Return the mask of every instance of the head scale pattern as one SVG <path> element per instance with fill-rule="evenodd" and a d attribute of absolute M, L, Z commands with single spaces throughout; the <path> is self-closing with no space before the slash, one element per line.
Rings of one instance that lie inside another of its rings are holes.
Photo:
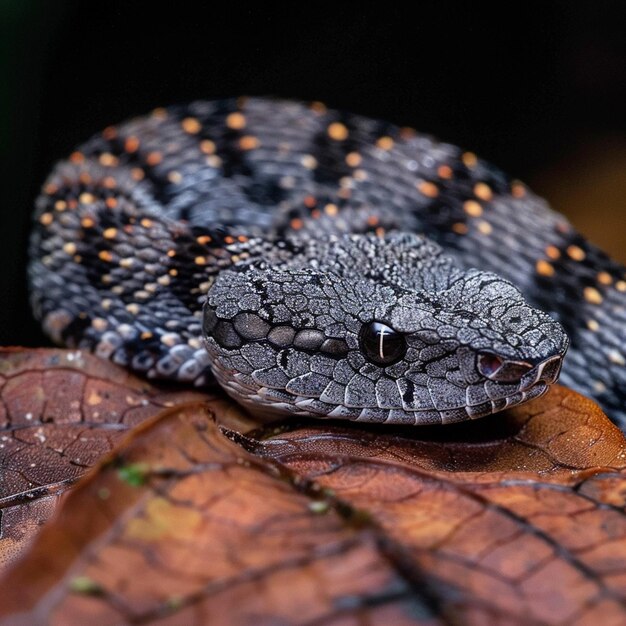
<path fill-rule="evenodd" d="M 480 417 L 541 395 L 556 380 L 569 342 L 561 326 L 546 314 L 529 306 L 515 287 L 495 274 L 474 270 L 463 271 L 432 242 L 414 234 L 391 234 L 381 237 L 370 235 L 331 236 L 313 241 L 290 241 L 291 254 L 251 261 L 222 272 L 210 289 L 204 311 L 204 333 L 214 375 L 229 394 L 258 414 L 297 414 L 383 423 L 418 424 L 450 423 Z"/>

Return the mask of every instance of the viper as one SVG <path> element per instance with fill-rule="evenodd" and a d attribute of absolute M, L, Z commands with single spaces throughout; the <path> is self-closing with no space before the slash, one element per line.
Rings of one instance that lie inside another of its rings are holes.
<path fill-rule="evenodd" d="M 323 105 L 259 98 L 236 98 L 155 109 L 152 113 L 103 130 L 54 167 L 37 201 L 29 267 L 33 309 L 47 334 L 57 343 L 92 352 L 146 376 L 204 386 L 217 381 L 230 396 L 259 416 L 301 415 L 391 424 L 441 424 L 481 417 L 540 396 L 560 376 L 565 384 L 597 400 L 617 423 L 626 424 L 626 269 L 594 246 L 528 188 L 470 152 L 390 123 L 327 108 Z"/>

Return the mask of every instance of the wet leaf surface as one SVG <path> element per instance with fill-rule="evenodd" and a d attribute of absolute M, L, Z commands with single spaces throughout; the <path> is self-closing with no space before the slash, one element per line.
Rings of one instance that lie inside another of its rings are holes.
<path fill-rule="evenodd" d="M 53 519 L 45 525 L 24 557 L 8 568 L 0 582 L 0 613 L 5 623 L 190 624 L 590 624 L 623 624 L 626 620 L 626 440 L 593 403 L 558 386 L 542 399 L 491 418 L 444 428 L 378 428 L 327 421 L 289 421 L 270 425 L 253 422 L 227 401 L 187 395 L 180 407 L 151 409 L 160 414 L 137 427 L 104 461 L 67 494 Z M 29 520 L 28 506 L 14 506 L 14 514 Z M 45 508 L 46 497 L 30 503 Z"/>

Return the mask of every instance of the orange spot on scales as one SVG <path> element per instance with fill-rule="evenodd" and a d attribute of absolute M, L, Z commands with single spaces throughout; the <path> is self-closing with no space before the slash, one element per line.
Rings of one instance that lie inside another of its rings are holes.
<path fill-rule="evenodd" d="M 347 164 L 351 167 L 357 167 L 362 163 L 362 158 L 360 154 L 356 152 L 351 152 L 346 155 L 345 159 Z"/>
<path fill-rule="evenodd" d="M 560 258 L 561 254 L 560 250 L 555 246 L 554 245 L 550 245 L 546 247 L 545 252 L 548 257 L 553 260 L 556 260 Z"/>
<path fill-rule="evenodd" d="M 453 171 L 451 167 L 447 165 L 443 164 L 445 165 L 440 165 L 437 170 L 438 175 L 440 178 L 447 179 L 451 179 L 453 176 Z"/>
<path fill-rule="evenodd" d="M 139 139 L 135 136 L 131 136 L 125 139 L 124 146 L 124 150 L 129 153 L 135 153 L 138 149 L 140 144 Z"/>
<path fill-rule="evenodd" d="M 339 122 L 333 122 L 328 126 L 327 131 L 330 138 L 337 141 L 341 141 L 345 140 L 348 136 L 348 131 L 347 127 L 343 124 Z"/>
<path fill-rule="evenodd" d="M 245 116 L 241 113 L 237 112 L 233 112 L 227 116 L 226 121 L 226 126 L 231 129 L 235 130 L 239 130 L 243 129 L 246 125 L 246 120 Z"/>
<path fill-rule="evenodd" d="M 518 199 L 524 197 L 526 194 L 526 190 L 525 186 L 521 183 L 520 182 L 516 182 L 512 184 L 511 189 L 511 193 L 514 197 Z"/>
<path fill-rule="evenodd" d="M 246 135 L 239 140 L 239 147 L 245 151 L 255 149 L 260 147 L 260 140 L 256 137 L 250 135 Z"/>
<path fill-rule="evenodd" d="M 549 277 L 553 276 L 555 272 L 554 267 L 548 262 L 544 260 L 539 260 L 536 264 L 536 270 L 538 274 L 542 276 Z"/>
<path fill-rule="evenodd" d="M 437 197 L 439 193 L 438 187 L 433 183 L 429 181 L 423 181 L 417 184 L 417 188 L 419 192 L 428 197 L 433 198 Z"/>
<path fill-rule="evenodd" d="M 376 145 L 381 149 L 387 151 L 392 149 L 394 144 L 394 142 L 392 138 L 388 136 L 384 136 L 382 137 L 381 137 L 377 140 Z"/>
<path fill-rule="evenodd" d="M 163 158 L 161 153 L 154 151 L 156 152 L 152 152 L 147 155 L 146 160 L 147 164 L 151 166 L 155 166 L 162 162 L 162 158 Z"/>
<path fill-rule="evenodd" d="M 477 155 L 471 152 L 465 152 L 462 156 L 462 161 L 466 167 L 471 168 L 475 167 L 477 163 Z"/>
<path fill-rule="evenodd" d="M 113 155 L 105 152 L 101 154 L 99 158 L 99 162 L 104 166 L 109 167 L 117 166 L 119 162 L 119 159 Z"/>
<path fill-rule="evenodd" d="M 566 251 L 570 258 L 576 261 L 582 261 L 585 259 L 586 255 L 583 249 L 578 246 L 574 245 L 570 245 Z"/>
<path fill-rule="evenodd" d="M 486 201 L 490 201 L 493 197 L 493 193 L 490 187 L 486 183 L 478 182 L 474 187 L 474 194 L 480 199 Z"/>
<path fill-rule="evenodd" d="M 200 142 L 200 149 L 204 154 L 211 155 L 215 153 L 216 147 L 215 143 L 213 141 L 209 140 L 204 140 Z"/>
<path fill-rule="evenodd" d="M 493 232 L 493 228 L 491 224 L 488 221 L 480 220 L 477 226 L 480 233 L 485 235 L 489 235 Z"/>
<path fill-rule="evenodd" d="M 481 205 L 477 202 L 473 200 L 468 200 L 463 203 L 463 210 L 469 215 L 473 217 L 480 217 L 483 213 L 483 209 Z"/>
<path fill-rule="evenodd" d="M 200 123 L 197 119 L 192 117 L 189 117 L 182 120 L 181 125 L 184 131 L 190 134 L 195 134 L 199 133 L 202 127 Z"/>
<path fill-rule="evenodd" d="M 603 302 L 603 298 L 601 293 L 593 287 L 585 287 L 583 291 L 583 295 L 585 299 L 590 303 L 599 305 Z"/>

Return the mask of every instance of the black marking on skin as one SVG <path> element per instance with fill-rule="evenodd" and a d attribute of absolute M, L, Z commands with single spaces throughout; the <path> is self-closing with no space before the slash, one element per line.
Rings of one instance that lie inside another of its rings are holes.
<path fill-rule="evenodd" d="M 175 189 L 165 175 L 160 175 L 157 171 L 157 166 L 152 166 L 146 161 L 146 157 L 141 147 L 135 152 L 128 153 L 124 148 L 124 137 L 117 136 L 108 141 L 105 148 L 94 152 L 94 156 L 99 156 L 103 153 L 108 152 L 119 158 L 121 164 L 131 167 L 137 167 L 141 169 L 144 175 L 145 179 L 151 183 L 151 194 L 155 201 L 166 207 L 172 197 L 176 193 Z"/>
<path fill-rule="evenodd" d="M 280 187 L 278 179 L 265 177 L 261 180 L 257 176 L 257 170 L 247 161 L 246 152 L 241 150 L 236 142 L 244 135 L 240 130 L 229 130 L 217 145 L 216 155 L 221 159 L 221 174 L 227 178 L 235 178 L 240 182 L 241 188 L 250 202 L 255 204 L 269 207 L 276 206 L 288 197 L 286 190 Z"/>
<path fill-rule="evenodd" d="M 580 330 L 585 327 L 587 319 L 594 315 L 584 297 L 584 287 L 592 287 L 604 290 L 597 285 L 598 267 L 615 276 L 620 276 L 620 265 L 614 262 L 603 252 L 583 238 L 580 234 L 573 232 L 564 234 L 557 231 L 554 235 L 554 245 L 559 251 L 559 259 L 549 261 L 555 269 L 554 275 L 549 277 L 535 274 L 536 295 L 530 299 L 538 306 L 552 313 L 564 326 L 574 347 L 584 346 L 585 339 L 581 335 Z M 572 245 L 584 252 L 584 260 L 575 260 L 568 254 L 568 250 Z"/>
<path fill-rule="evenodd" d="M 284 369 L 286 369 L 288 365 L 289 355 L 289 354 L 288 350 L 282 350 L 280 354 L 279 362 L 280 366 Z"/>
<path fill-rule="evenodd" d="M 323 118 L 323 126 L 311 141 L 311 153 L 319 165 L 314 169 L 314 180 L 321 185 L 336 185 L 344 177 L 351 176 L 354 170 L 346 161 L 346 156 L 352 152 L 360 153 L 364 139 L 364 129 L 358 127 L 354 124 L 353 117 L 349 114 L 339 112 Z M 347 135 L 345 139 L 338 140 L 330 137 L 328 133 L 328 127 L 334 123 L 339 123 L 346 127 Z M 368 139 L 373 143 L 379 134 L 372 132 L 367 132 Z M 386 124 L 375 125 L 385 129 Z"/>
<path fill-rule="evenodd" d="M 62 340 L 69 345 L 75 345 L 76 338 L 84 335 L 91 324 L 91 319 L 88 315 L 84 314 L 75 317 L 62 331 Z"/>
<path fill-rule="evenodd" d="M 214 142 L 216 146 L 216 154 L 221 161 L 220 170 L 222 176 L 226 178 L 237 179 L 239 186 L 251 203 L 268 207 L 276 206 L 286 198 L 288 194 L 285 189 L 281 188 L 277 178 L 258 178 L 258 171 L 248 160 L 247 156 L 248 152 L 240 148 L 239 141 L 250 132 L 245 125 L 242 129 L 226 127 L 226 119 L 234 112 L 241 112 L 245 117 L 245 113 L 238 107 L 227 107 L 220 107 L 218 114 L 221 118 L 221 122 L 212 121 L 216 128 L 221 129 L 219 134 L 203 132 L 203 139 L 208 139 Z"/>
<path fill-rule="evenodd" d="M 414 401 L 414 392 L 415 388 L 414 383 L 410 380 L 406 380 L 406 388 L 402 394 L 402 398 L 405 403 L 410 404 Z"/>
<path fill-rule="evenodd" d="M 312 142 L 312 146 L 311 153 L 318 162 L 318 167 L 315 169 L 314 176 L 315 181 L 320 184 L 336 185 L 340 179 L 351 174 L 351 168 L 346 164 L 345 157 L 349 153 L 356 148 L 348 146 L 348 140 L 340 141 L 333 140 L 329 137 L 326 128 L 320 130 Z"/>

